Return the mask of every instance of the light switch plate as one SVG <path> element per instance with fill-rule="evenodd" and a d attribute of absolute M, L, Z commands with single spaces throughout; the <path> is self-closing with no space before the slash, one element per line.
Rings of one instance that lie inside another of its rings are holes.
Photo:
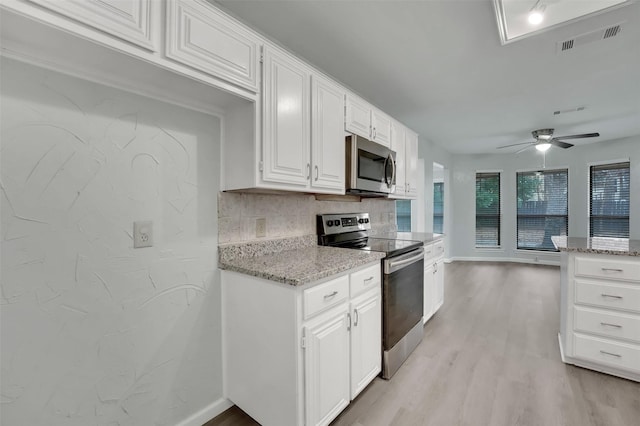
<path fill-rule="evenodd" d="M 153 222 L 149 220 L 147 221 L 134 221 L 134 248 L 153 247 Z"/>

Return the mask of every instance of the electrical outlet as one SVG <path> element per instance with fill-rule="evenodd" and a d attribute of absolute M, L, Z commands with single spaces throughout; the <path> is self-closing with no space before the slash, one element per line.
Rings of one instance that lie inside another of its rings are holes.
<path fill-rule="evenodd" d="M 265 237 L 266 235 L 266 218 L 257 218 L 256 221 L 256 237 Z"/>
<path fill-rule="evenodd" d="M 153 246 L 153 222 L 149 220 L 150 221 L 134 221 L 134 248 L 138 248 L 149 247 Z"/>

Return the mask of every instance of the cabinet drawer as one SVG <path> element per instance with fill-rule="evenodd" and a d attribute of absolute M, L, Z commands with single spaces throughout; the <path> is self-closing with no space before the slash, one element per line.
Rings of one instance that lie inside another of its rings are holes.
<path fill-rule="evenodd" d="M 574 329 L 578 331 L 595 334 L 603 336 L 629 340 L 640 344 L 640 317 L 632 315 L 610 312 L 600 311 L 579 307 L 575 307 L 574 314 Z"/>
<path fill-rule="evenodd" d="M 575 275 L 580 276 L 633 281 L 640 282 L 640 262 L 636 261 L 631 261 L 620 259 L 604 259 L 580 257 L 575 257 Z"/>
<path fill-rule="evenodd" d="M 640 346 L 631 344 L 620 343 L 594 337 L 586 336 L 579 334 L 574 334 L 574 357 L 598 363 L 615 367 L 629 371 L 640 372 Z"/>
<path fill-rule="evenodd" d="M 433 248 L 434 254 L 433 254 L 436 258 L 444 256 L 444 241 L 441 240 L 434 243 Z"/>
<path fill-rule="evenodd" d="M 197 69 L 258 93 L 259 41 L 252 34 L 207 3 L 202 1 L 173 0 L 167 3 L 167 46 L 166 53 L 167 57 Z"/>
<path fill-rule="evenodd" d="M 381 280 L 381 266 L 377 264 L 360 271 L 351 274 L 350 283 L 350 295 L 353 297 L 367 290 L 375 288 L 380 288 Z"/>
<path fill-rule="evenodd" d="M 347 300 L 349 295 L 349 276 L 347 275 L 341 277 L 305 290 L 303 296 L 303 300 L 304 318 L 307 319 L 318 313 Z"/>
<path fill-rule="evenodd" d="M 427 264 L 429 260 L 435 258 L 435 249 L 434 247 L 435 243 L 424 244 L 424 257 L 425 265 Z"/>
<path fill-rule="evenodd" d="M 612 283 L 597 283 L 578 280 L 576 278 L 575 283 L 575 302 L 577 303 L 615 309 L 626 310 L 633 312 L 640 313 L 640 288 L 633 285 L 628 285 Z"/>

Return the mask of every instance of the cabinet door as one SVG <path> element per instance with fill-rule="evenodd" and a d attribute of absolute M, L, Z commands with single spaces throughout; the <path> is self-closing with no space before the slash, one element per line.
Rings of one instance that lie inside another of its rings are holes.
<path fill-rule="evenodd" d="M 342 309 L 332 311 L 310 324 L 304 328 L 305 343 L 305 385 L 306 425 L 328 425 L 349 403 L 349 330 L 348 309 L 346 303 Z"/>
<path fill-rule="evenodd" d="M 434 264 L 435 269 L 434 273 L 435 285 L 435 302 L 434 313 L 443 305 L 444 299 L 444 263 L 442 259 L 440 259 Z"/>
<path fill-rule="evenodd" d="M 167 3 L 167 45 L 166 56 L 194 68 L 256 92 L 258 91 L 258 70 L 259 40 L 248 31 L 206 2 L 188 0 L 173 0 Z"/>
<path fill-rule="evenodd" d="M 345 183 L 345 135 L 343 122 L 344 118 L 344 92 L 339 86 L 324 78 L 314 75 L 312 79 L 312 124 L 311 128 L 312 132 L 311 141 L 312 178 L 311 185 L 315 188 L 328 189 L 335 193 L 344 193 Z"/>
<path fill-rule="evenodd" d="M 368 139 L 371 138 L 371 110 L 370 105 L 360 98 L 347 94 L 345 98 L 345 130 L 352 133 L 356 134 Z"/>
<path fill-rule="evenodd" d="M 431 317 L 435 311 L 435 301 L 436 297 L 435 280 L 435 263 L 431 262 L 427 262 L 425 259 L 424 278 L 424 306 L 423 323 L 426 323 Z"/>
<path fill-rule="evenodd" d="M 417 185 L 418 175 L 417 171 L 418 153 L 418 135 L 409 129 L 408 128 L 406 132 L 405 143 L 406 173 L 407 195 L 412 198 L 417 198 Z"/>
<path fill-rule="evenodd" d="M 263 180 L 295 185 L 299 187 L 308 187 L 311 171 L 309 159 L 310 135 L 310 78 L 308 69 L 301 63 L 288 55 L 265 47 L 264 54 L 264 127 L 263 150 Z"/>
<path fill-rule="evenodd" d="M 158 50 L 151 39 L 151 0 L 69 0 L 65 1 L 55 0 L 29 0 L 52 10 L 129 42 L 153 51 Z"/>
<path fill-rule="evenodd" d="M 396 152 L 396 189 L 394 195 L 400 198 L 404 197 L 406 191 L 405 162 L 405 127 L 400 123 L 393 121 L 391 129 L 391 149 Z"/>
<path fill-rule="evenodd" d="M 381 370 L 381 349 L 382 345 L 381 338 L 382 334 L 381 327 L 381 295 L 378 288 L 361 296 L 351 302 L 351 315 L 353 323 L 351 331 L 351 399 L 353 399 L 376 377 Z"/>
<path fill-rule="evenodd" d="M 391 118 L 385 114 L 381 111 L 373 108 L 371 113 L 372 131 L 372 140 L 386 147 L 390 147 L 391 139 Z"/>

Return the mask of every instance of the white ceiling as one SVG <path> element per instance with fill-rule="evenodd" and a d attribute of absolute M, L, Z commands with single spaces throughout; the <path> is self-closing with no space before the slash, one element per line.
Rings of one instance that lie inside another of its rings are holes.
<path fill-rule="evenodd" d="M 601 138 L 571 140 L 576 145 L 610 140 L 640 134 L 640 4 L 635 3 L 545 31 L 540 34 L 501 46 L 492 0 L 405 1 L 401 0 L 343 0 L 329 1 L 307 0 L 216 0 L 234 15 L 334 77 L 365 98 L 419 133 L 423 139 L 436 143 L 452 153 L 508 153 L 514 150 L 495 150 L 498 146 L 532 140 L 530 131 L 540 128 L 556 128 L 555 136 L 599 131 Z M 616 37 L 582 45 L 557 55 L 556 44 L 570 38 L 623 22 L 622 31 Z M 553 111 L 570 109 L 585 105 L 585 111 L 554 115 Z"/>

